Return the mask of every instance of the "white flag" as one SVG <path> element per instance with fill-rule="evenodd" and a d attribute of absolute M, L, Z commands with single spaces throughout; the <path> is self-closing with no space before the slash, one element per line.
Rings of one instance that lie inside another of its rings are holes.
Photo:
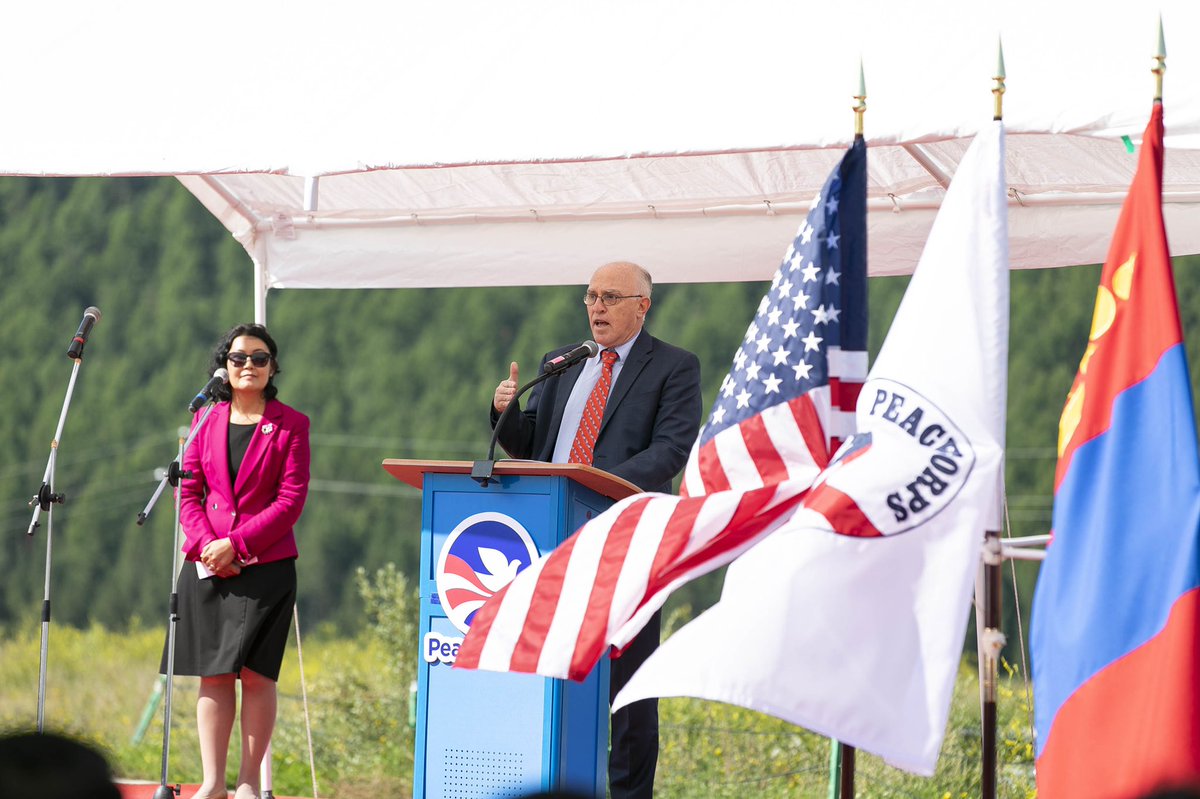
<path fill-rule="evenodd" d="M 613 708 L 647 697 L 689 696 L 731 703 L 770 714 L 879 755 L 899 767 L 921 774 L 933 774 L 944 732 L 963 643 L 984 532 L 1000 524 L 1008 333 L 1008 265 L 1003 126 L 1000 122 L 978 134 L 957 170 L 890 332 L 862 390 L 856 412 L 858 432 L 843 447 L 793 518 L 729 566 L 721 601 L 666 641 L 617 696 Z"/>

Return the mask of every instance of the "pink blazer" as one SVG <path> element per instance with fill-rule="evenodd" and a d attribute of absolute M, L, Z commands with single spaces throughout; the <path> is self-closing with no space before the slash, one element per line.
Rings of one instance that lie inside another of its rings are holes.
<path fill-rule="evenodd" d="M 229 538 L 241 562 L 254 558 L 264 563 L 298 556 L 293 529 L 305 504 L 310 474 L 309 417 L 274 399 L 267 403 L 263 416 L 252 436 L 233 485 L 230 484 L 228 446 L 230 403 L 217 403 L 184 459 L 184 468 L 192 473 L 192 478 L 182 480 L 180 517 L 185 539 L 182 549 L 187 560 L 196 561 L 207 544 L 219 538 Z"/>

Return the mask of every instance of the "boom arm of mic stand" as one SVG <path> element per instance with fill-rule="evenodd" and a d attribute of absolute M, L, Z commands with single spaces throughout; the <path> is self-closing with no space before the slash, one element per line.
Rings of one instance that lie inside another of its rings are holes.
<path fill-rule="evenodd" d="M 494 455 L 500 429 L 518 404 L 519 397 L 532 387 L 566 370 L 561 369 L 552 371 L 544 371 L 531 381 L 518 389 L 509 403 L 501 413 L 494 427 L 486 460 L 477 460 L 473 464 L 470 476 L 486 488 L 494 479 Z"/>
<path fill-rule="evenodd" d="M 74 363 L 55 432 L 50 447 L 50 452 L 42 483 L 38 492 L 30 499 L 29 506 L 33 508 L 33 514 L 26 534 L 31 537 L 40 525 L 39 517 L 42 512 L 50 512 L 52 503 L 65 503 L 65 494 L 54 492 L 54 484 L 57 453 L 81 364 L 81 359 L 74 359 Z"/>
<path fill-rule="evenodd" d="M 164 476 L 144 509 L 138 513 L 137 525 L 142 526 L 148 518 L 149 514 L 165 489 L 167 484 L 178 487 L 181 478 L 191 477 L 190 473 L 185 473 L 182 468 L 182 459 L 203 426 L 215 406 L 210 404 L 205 409 L 198 423 L 194 426 L 183 444 L 177 461 L 173 461 L 168 467 Z"/>

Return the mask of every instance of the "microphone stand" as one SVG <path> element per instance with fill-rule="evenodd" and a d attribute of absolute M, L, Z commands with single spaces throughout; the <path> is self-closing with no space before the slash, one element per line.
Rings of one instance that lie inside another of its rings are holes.
<path fill-rule="evenodd" d="M 172 589 L 169 601 L 169 623 L 168 627 L 162 750 L 160 784 L 152 799 L 171 799 L 180 792 L 180 785 L 168 786 L 167 778 L 173 693 L 176 626 L 178 619 L 178 585 L 181 526 L 181 493 L 175 490 L 172 559 Z M 168 483 L 178 489 L 182 479 L 189 479 L 194 475 L 182 469 L 182 463 L 186 452 L 204 425 L 215 406 L 208 404 L 199 420 L 186 438 L 179 438 L 178 458 L 166 468 L 166 473 L 145 508 L 138 515 L 137 524 L 142 527 Z"/>
<path fill-rule="evenodd" d="M 57 453 L 82 359 L 82 349 L 78 356 L 72 359 L 74 363 L 54 436 L 51 442 L 48 461 L 41 486 L 28 503 L 34 510 L 26 535 L 31 537 L 40 525 L 39 518 L 42 511 L 46 512 L 46 545 L 44 591 L 41 618 L 41 637 L 38 696 L 37 701 L 37 733 L 44 733 L 44 710 L 46 690 L 48 651 L 51 611 L 50 593 L 52 556 L 52 505 L 65 503 L 65 494 L 54 491 Z"/>
<path fill-rule="evenodd" d="M 498 478 L 494 477 L 494 452 L 497 444 L 499 432 L 505 422 L 517 405 L 519 397 L 532 387 L 544 381 L 550 377 L 558 375 L 574 364 L 565 362 L 556 369 L 544 371 L 535 378 L 519 388 L 512 399 L 499 416 L 493 430 L 486 460 L 474 460 L 470 476 L 485 488 L 492 482 L 498 482 Z"/>

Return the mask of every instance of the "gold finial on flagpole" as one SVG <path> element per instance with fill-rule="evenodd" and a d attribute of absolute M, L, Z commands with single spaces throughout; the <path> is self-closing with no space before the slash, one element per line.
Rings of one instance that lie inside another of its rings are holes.
<path fill-rule="evenodd" d="M 866 108 L 866 100 L 865 76 L 861 56 L 857 93 L 853 96 L 856 102 L 853 108 L 855 115 L 855 139 L 863 138 L 864 132 L 863 118 Z"/>
<path fill-rule="evenodd" d="M 1003 117 L 1003 95 L 1006 90 L 1005 81 L 1006 75 L 1003 52 L 1002 39 L 998 39 L 998 43 L 996 73 L 993 77 L 995 82 L 992 91 L 994 98 L 994 120 L 1001 120 Z"/>
<path fill-rule="evenodd" d="M 1154 57 L 1155 65 L 1152 70 L 1156 78 L 1155 102 L 1161 103 L 1162 99 L 1163 81 L 1163 75 L 1165 71 L 1166 48 L 1161 13 L 1159 19 L 1157 49 Z"/>

